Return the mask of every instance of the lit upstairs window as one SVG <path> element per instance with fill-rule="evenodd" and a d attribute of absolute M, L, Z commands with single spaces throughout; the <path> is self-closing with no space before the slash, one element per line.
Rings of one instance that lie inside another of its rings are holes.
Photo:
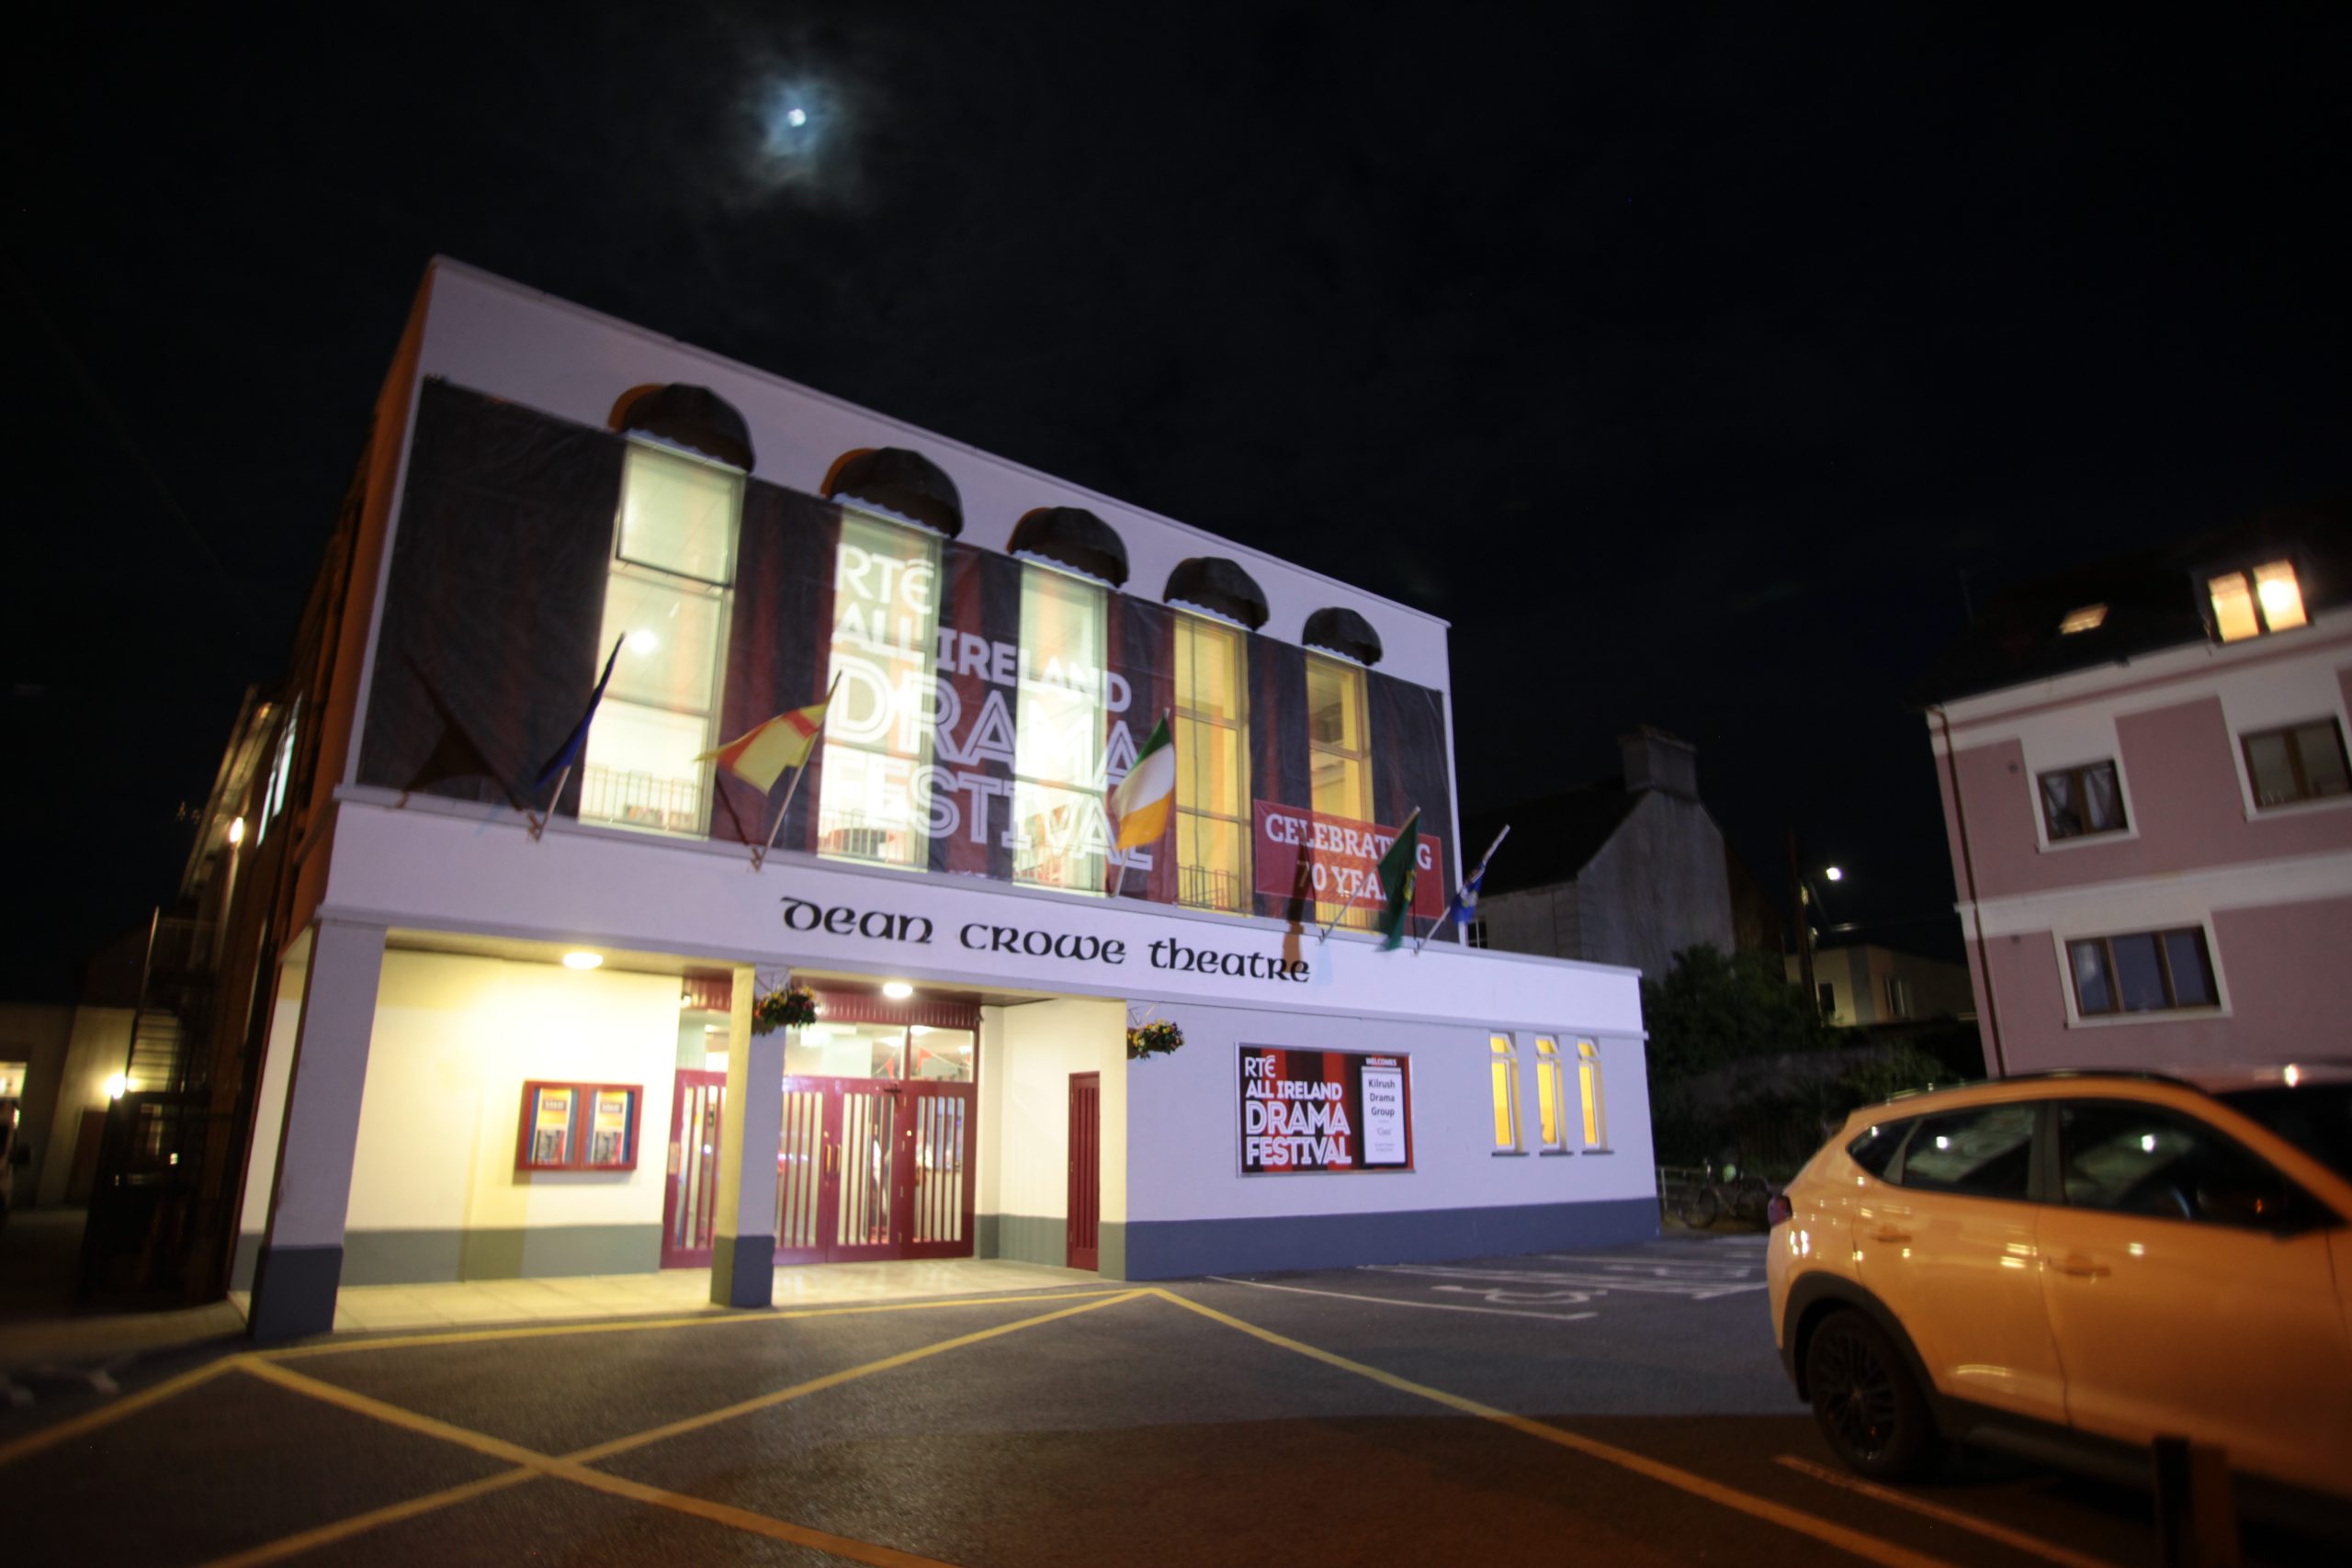
<path fill-rule="evenodd" d="M 2207 584 L 2216 628 L 2222 642 L 2232 642 L 2306 625 L 2307 620 L 2298 579 L 2292 562 L 2282 560 L 2211 577 Z"/>
<path fill-rule="evenodd" d="M 2074 610 L 2064 617 L 2059 628 L 2062 635 L 2073 635 L 2096 629 L 2104 624 L 2108 612 L 2108 606 L 2102 603 L 2088 605 Z"/>

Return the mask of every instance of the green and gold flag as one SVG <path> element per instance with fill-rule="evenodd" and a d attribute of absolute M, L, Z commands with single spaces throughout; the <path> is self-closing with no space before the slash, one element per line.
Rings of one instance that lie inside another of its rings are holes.
<path fill-rule="evenodd" d="M 1417 807 L 1377 866 L 1377 874 L 1385 903 L 1379 924 L 1385 937 L 1381 951 L 1393 951 L 1401 944 L 1413 899 L 1418 868 L 1418 823 L 1420 813 Z"/>

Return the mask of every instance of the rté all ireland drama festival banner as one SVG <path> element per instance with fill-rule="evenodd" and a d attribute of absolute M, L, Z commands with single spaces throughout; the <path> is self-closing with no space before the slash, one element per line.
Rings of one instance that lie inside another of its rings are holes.
<path fill-rule="evenodd" d="M 1340 1051 L 1317 1051 L 1246 1044 L 1239 1048 L 1242 1173 L 1246 1175 L 1412 1169 L 1409 1057 Z"/>

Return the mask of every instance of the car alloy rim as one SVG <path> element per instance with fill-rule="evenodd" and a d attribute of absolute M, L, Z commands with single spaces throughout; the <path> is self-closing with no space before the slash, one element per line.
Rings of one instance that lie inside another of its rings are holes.
<path fill-rule="evenodd" d="M 1836 1331 L 1822 1347 L 1819 1409 L 1826 1416 L 1839 1441 L 1853 1454 L 1868 1458 L 1884 1450 L 1892 1438 L 1896 1422 L 1896 1404 L 1891 1371 L 1859 1335 Z"/>

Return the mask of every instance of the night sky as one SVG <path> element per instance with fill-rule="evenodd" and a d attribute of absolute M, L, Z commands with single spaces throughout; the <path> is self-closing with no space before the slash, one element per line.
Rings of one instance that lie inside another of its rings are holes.
<path fill-rule="evenodd" d="M 74 959 L 169 899 L 243 689 L 276 680 L 422 267 L 440 252 L 1351 581 L 1451 619 L 1463 805 L 1494 806 L 1614 772 L 1618 733 L 1648 721 L 1697 743 L 1702 792 L 1738 851 L 1777 889 L 1785 829 L 1849 872 L 1828 911 L 1902 946 L 1957 949 L 1926 728 L 1901 695 L 1964 619 L 1964 595 L 2281 505 L 2342 496 L 2352 479 L 2352 7 L 1572 6 L 1524 27 L 1457 6 L 1188 7 L 902 6 L 592 5 L 527 20 L 504 6 L 314 9 L 294 30 L 248 30 L 211 6 L 142 18 L 96 7 L 53 8 L 8 64 L 6 688 L 12 895 L 1 999 L 64 998 Z"/>

